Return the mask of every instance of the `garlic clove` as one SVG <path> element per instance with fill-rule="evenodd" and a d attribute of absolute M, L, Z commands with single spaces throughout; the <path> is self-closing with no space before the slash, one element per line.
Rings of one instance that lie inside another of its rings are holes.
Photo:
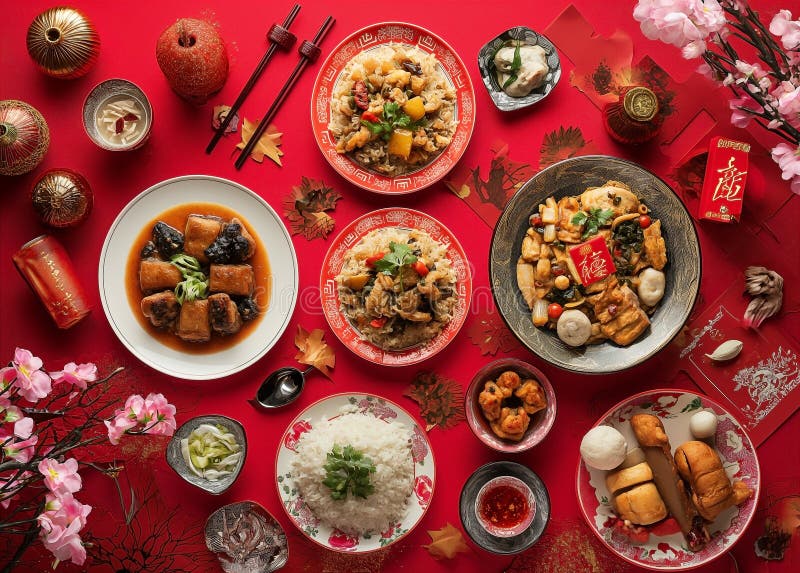
<path fill-rule="evenodd" d="M 736 340 L 728 340 L 719 345 L 711 354 L 706 354 L 705 356 L 714 361 L 727 361 L 732 359 L 739 355 L 743 347 L 743 342 Z"/>

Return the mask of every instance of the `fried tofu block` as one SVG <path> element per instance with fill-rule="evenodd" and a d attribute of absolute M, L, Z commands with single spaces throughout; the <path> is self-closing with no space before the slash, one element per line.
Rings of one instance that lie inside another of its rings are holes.
<path fill-rule="evenodd" d="M 254 275 L 252 267 L 246 264 L 238 265 L 219 265 L 211 264 L 209 274 L 209 284 L 211 293 L 226 293 L 230 295 L 235 295 L 248 296 L 253 292 L 254 284 Z"/>
<path fill-rule="evenodd" d="M 211 329 L 209 317 L 209 304 L 208 300 L 195 300 L 193 301 L 186 301 L 181 307 L 178 330 L 177 334 L 182 339 L 191 342 L 205 342 L 211 339 Z"/>
<path fill-rule="evenodd" d="M 169 326 L 178 316 L 180 311 L 180 306 L 176 297 L 173 291 L 168 290 L 142 298 L 140 304 L 141 310 L 145 316 L 149 318 L 151 322 L 155 327 L 162 328 Z"/>
<path fill-rule="evenodd" d="M 240 330 L 242 323 L 242 319 L 235 302 L 225 293 L 217 293 L 208 297 L 211 325 L 213 331 L 223 335 L 229 335 L 234 334 Z"/>
<path fill-rule="evenodd" d="M 206 248 L 214 242 L 222 229 L 223 225 L 222 220 L 216 217 L 197 215 L 189 215 L 186 222 L 185 233 L 184 252 L 189 255 L 196 258 L 202 264 L 208 264 L 208 259 L 204 252 Z"/>
<path fill-rule="evenodd" d="M 646 256 L 655 270 L 661 270 L 667 265 L 667 259 L 665 241 L 662 236 L 661 231 L 661 221 L 657 220 L 643 231 L 644 238 L 643 249 Z"/>
<path fill-rule="evenodd" d="M 182 281 L 182 276 L 180 270 L 174 265 L 170 263 L 156 259 L 144 259 L 140 261 L 139 274 L 140 288 L 144 293 L 174 288 L 178 283 Z"/>
<path fill-rule="evenodd" d="M 650 323 L 646 313 L 640 308 L 637 297 L 627 285 L 620 286 L 616 279 L 611 279 L 603 293 L 591 299 L 594 306 L 595 315 L 599 321 L 602 333 L 616 343 L 622 346 L 627 346 L 635 340 L 646 330 Z"/>

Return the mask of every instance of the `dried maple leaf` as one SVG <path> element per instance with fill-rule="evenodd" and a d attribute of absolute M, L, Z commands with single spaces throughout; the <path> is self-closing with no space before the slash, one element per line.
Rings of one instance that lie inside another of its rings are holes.
<path fill-rule="evenodd" d="M 464 420 L 464 412 L 462 407 L 463 397 L 462 387 L 456 381 L 440 376 L 433 372 L 419 372 L 403 394 L 420 404 L 420 415 L 427 423 L 426 432 L 437 426 L 443 429 L 447 429 L 453 427 Z"/>
<path fill-rule="evenodd" d="M 333 229 L 336 220 L 325 212 L 335 209 L 336 203 L 343 197 L 324 182 L 303 177 L 300 185 L 292 187 L 292 192 L 283 201 L 284 215 L 289 219 L 291 234 L 302 234 L 308 241 L 317 238 L 325 238 Z"/>
<path fill-rule="evenodd" d="M 465 553 L 471 551 L 464 540 L 462 533 L 448 522 L 445 526 L 438 530 L 433 531 L 427 530 L 432 542 L 428 545 L 422 545 L 436 559 L 452 559 L 459 553 L 463 552 Z"/>
<path fill-rule="evenodd" d="M 280 166 L 282 166 L 280 158 L 283 154 L 280 149 L 282 133 L 278 132 L 274 124 L 270 124 L 252 151 L 250 155 L 253 160 L 260 163 L 263 162 L 264 156 L 267 156 Z M 245 118 L 241 127 L 242 141 L 235 147 L 241 150 L 245 147 L 257 128 L 259 122 L 252 122 Z"/>
<path fill-rule="evenodd" d="M 549 132 L 544 135 L 540 151 L 540 155 L 539 168 L 542 169 L 557 162 L 574 156 L 580 153 L 587 145 L 580 128 L 571 126 L 566 128 L 562 125 L 559 129 Z"/>
<path fill-rule="evenodd" d="M 468 336 L 474 344 L 478 346 L 482 355 L 490 354 L 495 356 L 498 351 L 508 353 L 520 347 L 517 340 L 499 316 L 497 312 L 487 312 L 471 324 L 467 332 Z"/>
<path fill-rule="evenodd" d="M 298 362 L 312 366 L 318 369 L 321 373 L 330 378 L 330 368 L 335 367 L 335 357 L 333 349 L 323 340 L 324 332 L 322 329 L 314 329 L 310 333 L 304 329 L 301 325 L 298 325 L 298 332 L 295 338 L 295 344 L 299 351 L 295 357 Z"/>

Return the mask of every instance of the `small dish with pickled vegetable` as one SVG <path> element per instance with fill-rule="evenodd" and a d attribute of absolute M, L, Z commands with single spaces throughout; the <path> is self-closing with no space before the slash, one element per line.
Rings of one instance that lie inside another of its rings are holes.
<path fill-rule="evenodd" d="M 514 111 L 534 104 L 547 97 L 557 84 L 561 76 L 561 64 L 556 48 L 549 39 L 529 28 L 522 26 L 517 26 L 502 33 L 483 46 L 478 55 L 478 66 L 485 86 L 494 104 L 502 111 Z"/>
<path fill-rule="evenodd" d="M 231 487 L 236 480 L 245 462 L 247 443 L 244 428 L 238 421 L 221 415 L 207 415 L 191 419 L 178 428 L 167 447 L 166 456 L 170 467 L 186 481 L 212 494 L 221 494 Z"/>

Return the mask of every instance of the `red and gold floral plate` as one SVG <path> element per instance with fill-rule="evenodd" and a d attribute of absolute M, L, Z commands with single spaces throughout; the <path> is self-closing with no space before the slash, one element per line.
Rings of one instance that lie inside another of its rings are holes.
<path fill-rule="evenodd" d="M 432 449 L 425 432 L 410 414 L 393 402 L 372 394 L 338 394 L 323 399 L 311 405 L 295 418 L 282 436 L 276 459 L 277 490 L 283 507 L 291 521 L 309 539 L 330 550 L 354 553 L 367 553 L 381 549 L 405 537 L 421 522 L 431 502 L 435 485 L 435 464 Z M 325 524 L 311 511 L 294 485 L 291 473 L 291 463 L 301 436 L 321 420 L 329 420 L 351 411 L 370 415 L 387 423 L 397 421 L 412 429 L 411 452 L 414 464 L 414 485 L 407 502 L 407 510 L 401 520 L 382 532 L 355 537 L 344 533 Z"/>
<path fill-rule="evenodd" d="M 713 538 L 704 549 L 695 553 L 689 551 L 674 519 L 670 518 L 648 528 L 649 536 L 647 542 L 634 542 L 614 525 L 619 521 L 612 510 L 611 497 L 605 485 L 606 472 L 587 467 L 581 460 L 578 464 L 576 489 L 579 505 L 588 525 L 609 549 L 630 563 L 656 571 L 674 571 L 690 569 L 706 564 L 728 551 L 741 536 L 754 516 L 760 489 L 760 470 L 755 448 L 742 426 L 721 406 L 706 396 L 673 389 L 662 389 L 637 394 L 619 403 L 606 413 L 595 425 L 606 424 L 617 428 L 625 437 L 629 445 L 637 443 L 629 422 L 634 413 L 647 413 L 655 415 L 661 419 L 674 450 L 684 442 L 693 439 L 689 429 L 689 420 L 693 414 L 703 409 L 713 412 L 717 416 L 718 426 L 713 444 L 720 456 L 727 475 L 745 482 L 753 491 L 753 495 L 741 505 L 724 510 L 708 528 Z"/>
<path fill-rule="evenodd" d="M 470 76 L 460 57 L 447 43 L 434 33 L 415 25 L 397 22 L 386 22 L 372 25 L 353 33 L 345 39 L 330 53 L 321 66 L 313 88 L 311 104 L 311 121 L 315 138 L 325 158 L 338 173 L 351 183 L 370 191 L 383 194 L 407 194 L 423 189 L 442 179 L 457 163 L 466 149 L 473 131 L 475 120 L 475 94 Z M 445 77 L 456 92 L 455 117 L 458 126 L 449 146 L 430 163 L 416 171 L 396 177 L 389 177 L 367 169 L 336 151 L 336 142 L 328 129 L 330 118 L 330 97 L 343 70 L 351 59 L 361 52 L 368 51 L 387 43 L 397 43 L 416 47 L 435 56 Z"/>
<path fill-rule="evenodd" d="M 471 274 L 465 252 L 453 234 L 440 222 L 428 215 L 418 211 L 399 207 L 382 209 L 365 214 L 352 222 L 334 239 L 323 261 L 320 280 L 320 293 L 323 312 L 332 330 L 342 343 L 360 357 L 377 364 L 391 366 L 406 366 L 428 359 L 446 347 L 456 335 L 466 319 L 472 295 L 472 285 Z M 446 254 L 456 275 L 455 292 L 458 299 L 450 321 L 436 337 L 426 343 L 400 351 L 384 350 L 364 339 L 358 330 L 351 323 L 341 310 L 336 279 L 342 268 L 347 251 L 355 245 L 366 235 L 374 230 L 387 227 L 396 227 L 406 229 L 416 229 L 426 232 L 435 240 L 447 246 Z"/>

